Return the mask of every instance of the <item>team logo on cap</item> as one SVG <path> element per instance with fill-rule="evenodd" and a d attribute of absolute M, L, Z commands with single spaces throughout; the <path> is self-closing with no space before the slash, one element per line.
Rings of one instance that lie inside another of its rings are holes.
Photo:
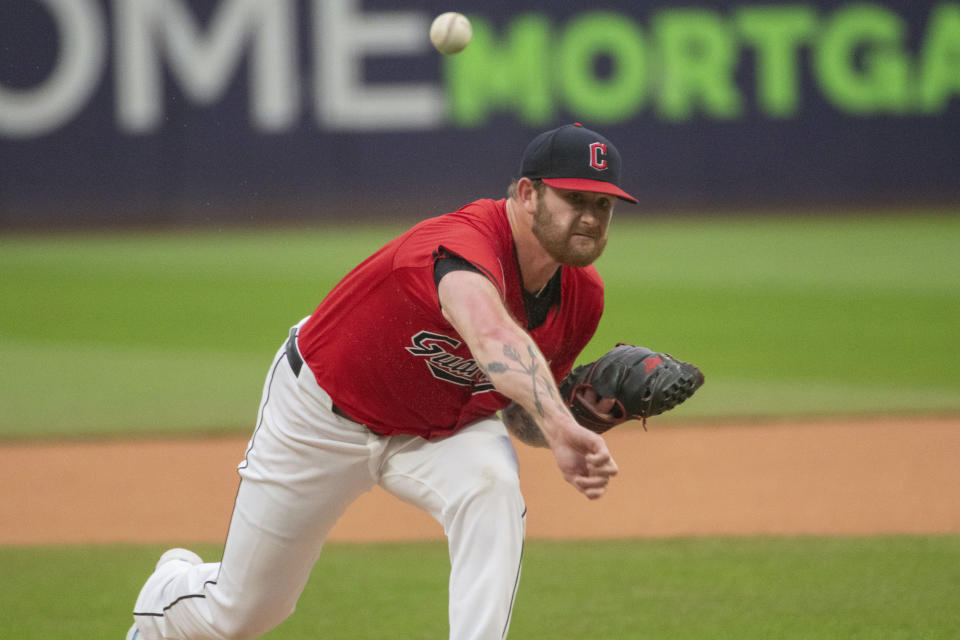
<path fill-rule="evenodd" d="M 603 143 L 599 142 L 594 142 L 589 145 L 590 157 L 590 166 L 597 170 L 602 171 L 608 169 L 607 154 L 607 145 Z"/>

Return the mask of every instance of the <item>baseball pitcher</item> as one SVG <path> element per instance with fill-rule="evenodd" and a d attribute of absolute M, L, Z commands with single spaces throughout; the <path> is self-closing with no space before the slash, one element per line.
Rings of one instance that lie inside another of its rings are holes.
<path fill-rule="evenodd" d="M 163 555 L 137 598 L 128 640 L 255 638 L 273 628 L 292 613 L 328 533 L 350 503 L 376 485 L 431 514 L 444 528 L 450 549 L 449 623 L 452 640 L 506 638 L 519 576 L 526 514 L 510 432 L 522 442 L 550 448 L 561 476 L 588 499 L 600 498 L 619 469 L 600 434 L 619 423 L 662 413 L 689 397 L 704 380 L 697 367 L 641 347 L 618 345 L 598 361 L 570 371 L 598 325 L 603 307 L 603 284 L 592 264 L 603 251 L 616 200 L 637 201 L 620 187 L 621 157 L 613 145 L 599 134 L 574 123 L 540 134 L 528 145 L 506 199 L 473 201 L 457 211 L 421 222 L 368 257 L 333 288 L 312 314 L 291 328 L 268 370 L 254 432 L 239 470 L 241 481 L 221 563 L 204 563 L 190 551 L 174 548 Z"/>

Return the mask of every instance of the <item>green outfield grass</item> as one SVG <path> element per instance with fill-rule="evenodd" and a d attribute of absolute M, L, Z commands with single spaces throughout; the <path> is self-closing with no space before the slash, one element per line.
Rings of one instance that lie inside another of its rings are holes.
<path fill-rule="evenodd" d="M 700 364 L 708 380 L 694 399 L 662 420 L 721 417 L 960 411 L 960 215 L 914 215 L 866 217 L 788 217 L 647 219 L 625 209 L 616 218 L 607 252 L 597 264 L 607 283 L 607 308 L 598 333 L 582 357 L 591 360 L 619 340 L 642 344 Z M 15 235 L 0 238 L 0 437 L 15 438 L 110 434 L 245 431 L 252 425 L 266 368 L 291 323 L 310 313 L 331 285 L 355 263 L 403 228 L 396 225 L 285 230 L 193 231 L 142 233 Z"/>
<path fill-rule="evenodd" d="M 624 639 L 642 638 L 759 640 L 777 639 L 956 639 L 960 627 L 960 537 L 883 537 L 843 539 L 802 538 L 568 542 L 529 541 L 511 628 L 511 638 Z M 446 637 L 447 550 L 441 542 L 380 545 L 327 545 L 294 616 L 264 638 L 291 640 L 433 639 Z M 137 592 L 162 547 L 78 547 L 74 548 L 0 548 L 0 564 L 7 579 L 0 584 L 0 621 L 6 637 L 24 640 L 123 638 Z M 209 559 L 219 559 L 219 547 L 197 548 Z"/>

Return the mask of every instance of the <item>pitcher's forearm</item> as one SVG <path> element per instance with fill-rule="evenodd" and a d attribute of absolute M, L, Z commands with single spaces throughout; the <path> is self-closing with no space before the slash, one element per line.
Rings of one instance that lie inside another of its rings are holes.
<path fill-rule="evenodd" d="M 518 327 L 516 331 L 502 332 L 484 339 L 474 349 L 478 364 L 499 392 L 509 398 L 525 411 L 527 420 L 540 431 L 545 443 L 549 443 L 554 432 L 559 424 L 573 421 L 572 415 L 563 403 L 552 374 L 544 358 L 530 337 Z"/>

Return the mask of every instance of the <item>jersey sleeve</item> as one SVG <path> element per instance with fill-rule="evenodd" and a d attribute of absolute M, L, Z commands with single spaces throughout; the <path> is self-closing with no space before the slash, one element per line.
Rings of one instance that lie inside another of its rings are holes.
<path fill-rule="evenodd" d="M 479 270 L 470 262 L 454 254 L 447 256 L 441 256 L 435 259 L 434 266 L 434 283 L 438 286 L 441 279 L 447 274 L 454 271 L 463 270 L 473 271 L 479 274 Z"/>
<path fill-rule="evenodd" d="M 505 276 L 502 264 L 512 245 L 504 242 L 503 231 L 490 216 L 476 215 L 470 210 L 472 206 L 480 206 L 476 203 L 453 213 L 429 220 L 415 227 L 398 249 L 394 257 L 394 267 L 400 282 L 414 298 L 430 309 L 440 308 L 434 276 L 434 266 L 437 260 L 451 258 L 464 260 L 473 269 L 485 276 L 495 286 L 501 297 L 505 296 Z"/>

